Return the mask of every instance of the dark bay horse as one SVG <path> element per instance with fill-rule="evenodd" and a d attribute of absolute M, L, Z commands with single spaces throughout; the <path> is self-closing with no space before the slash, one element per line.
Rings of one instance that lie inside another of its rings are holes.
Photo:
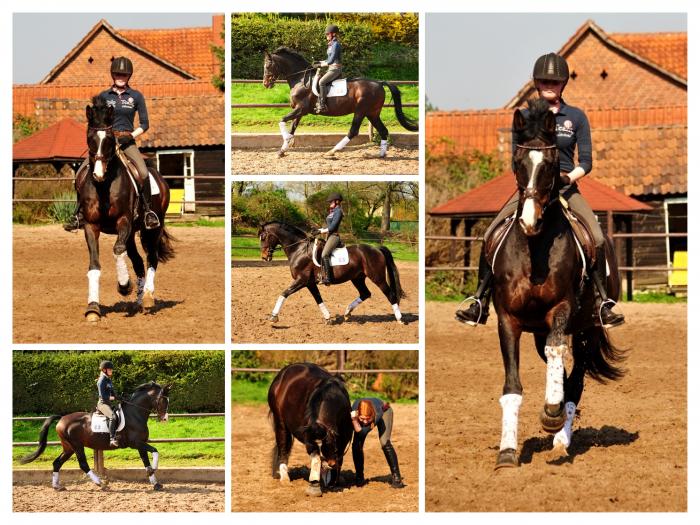
<path fill-rule="evenodd" d="M 326 322 L 330 322 L 331 315 L 324 303 L 317 285 L 321 269 L 314 264 L 313 243 L 308 234 L 295 226 L 275 221 L 262 225 L 258 231 L 261 247 L 262 260 L 271 261 L 276 247 L 281 246 L 288 259 L 293 282 L 278 298 L 269 320 L 275 322 L 279 320 L 279 313 L 284 302 L 289 296 L 304 288 L 308 289 L 319 307 Z M 397 322 L 403 325 L 402 316 L 399 307 L 400 299 L 405 296 L 401 286 L 399 273 L 390 250 L 383 246 L 377 248 L 364 244 L 348 246 L 349 263 L 344 265 L 333 267 L 334 285 L 351 281 L 359 293 L 359 297 L 347 306 L 344 315 L 345 320 L 349 320 L 352 312 L 358 305 L 372 296 L 365 282 L 368 277 L 382 291 L 389 301 Z"/>
<path fill-rule="evenodd" d="M 388 135 L 388 130 L 381 120 L 380 116 L 385 100 L 384 85 L 388 88 L 392 95 L 396 117 L 400 124 L 409 131 L 417 132 L 419 128 L 417 122 L 407 117 L 403 111 L 400 90 L 392 83 L 363 78 L 347 79 L 347 95 L 327 98 L 328 109 L 322 115 L 331 116 L 354 115 L 349 133 L 328 153 L 332 154 L 343 149 L 348 142 L 358 135 L 362 121 L 367 118 L 380 135 L 382 142 L 380 149 L 380 157 L 385 157 Z M 285 78 L 290 88 L 290 102 L 293 110 L 283 117 L 279 123 L 283 141 L 279 154 L 280 158 L 293 145 L 295 132 L 301 118 L 308 114 L 313 114 L 317 98 L 312 89 L 312 65 L 297 52 L 287 47 L 281 47 L 270 53 L 265 50 L 263 86 L 271 89 L 279 78 Z M 287 121 L 292 121 L 291 131 L 287 130 Z"/>
<path fill-rule="evenodd" d="M 303 443 L 310 458 L 309 484 L 307 494 L 313 496 L 322 496 L 321 479 L 329 487 L 335 486 L 339 480 L 344 455 L 353 435 L 350 400 L 343 381 L 315 364 L 301 363 L 289 365 L 279 371 L 270 386 L 268 393 L 268 402 L 273 420 L 276 444 L 273 450 L 272 475 L 285 483 L 289 482 L 288 462 L 294 437 Z M 322 467 L 330 475 L 322 477 Z"/>
<path fill-rule="evenodd" d="M 515 145 L 514 162 L 520 199 L 517 211 L 518 225 L 511 227 L 493 264 L 493 301 L 498 317 L 498 330 L 505 371 L 505 382 L 500 402 L 503 411 L 501 442 L 496 468 L 517 466 L 517 435 L 518 413 L 523 391 L 519 375 L 519 343 L 522 332 L 533 332 L 538 355 L 547 363 L 545 404 L 540 418 L 544 430 L 555 434 L 553 442 L 556 452 L 565 454 L 572 438 L 572 422 L 583 391 L 585 374 L 602 382 L 619 379 L 624 372 L 616 365 L 625 355 L 609 341 L 605 330 L 594 323 L 595 299 L 592 282 L 584 278 L 584 262 L 559 201 L 561 182 L 555 132 L 555 117 L 544 100 L 529 101 L 529 112 L 515 111 L 513 123 Z M 620 289 L 616 265 L 612 264 L 607 287 L 612 298 L 618 298 Z M 564 365 L 564 358 L 571 350 L 574 366 L 567 375 Z"/>
<path fill-rule="evenodd" d="M 155 473 L 158 468 L 158 452 L 156 448 L 148 444 L 149 432 L 147 424 L 149 416 L 152 412 L 156 413 L 161 421 L 167 421 L 168 413 L 170 385 L 163 387 L 154 382 L 139 385 L 128 400 L 122 400 L 121 404 L 125 421 L 124 428 L 116 434 L 120 448 L 132 448 L 138 450 L 150 482 L 155 490 L 161 490 L 162 486 L 156 479 Z M 89 467 L 85 452 L 86 447 L 95 450 L 115 450 L 110 444 L 109 432 L 94 433 L 91 429 L 91 421 L 92 413 L 76 412 L 64 416 L 53 415 L 46 418 L 39 433 L 39 446 L 37 450 L 21 459 L 22 464 L 32 462 L 43 453 L 47 445 L 47 436 L 51 425 L 57 420 L 56 430 L 64 451 L 53 461 L 53 488 L 57 490 L 66 490 L 59 482 L 59 472 L 64 463 L 75 453 L 81 470 L 98 486 L 102 486 L 102 480 Z M 148 452 L 153 454 L 153 466 L 149 461 Z"/>
<path fill-rule="evenodd" d="M 76 176 L 76 188 L 85 222 L 84 231 L 90 258 L 88 276 L 89 285 L 88 306 L 85 314 L 87 321 L 98 321 L 102 315 L 99 304 L 99 280 L 101 272 L 99 257 L 99 238 L 101 233 L 113 234 L 117 236 L 113 249 L 117 271 L 119 293 L 127 297 L 133 289 L 126 262 L 126 255 L 131 260 L 137 279 L 137 305 L 149 308 L 154 307 L 155 274 L 159 262 L 166 262 L 174 256 L 170 235 L 164 226 L 149 230 L 143 225 L 134 181 L 119 157 L 124 155 L 117 151 L 118 146 L 113 129 L 113 108 L 108 106 L 104 98 L 97 96 L 92 99 L 92 106 L 86 106 L 87 126 L 87 140 L 89 155 L 88 173 L 83 184 Z M 150 169 L 159 192 L 152 191 L 151 205 L 163 226 L 165 211 L 169 203 L 169 187 L 156 170 Z M 136 247 L 135 237 L 137 230 L 140 234 L 141 244 L 147 255 L 148 271 L 144 267 L 144 262 Z"/>

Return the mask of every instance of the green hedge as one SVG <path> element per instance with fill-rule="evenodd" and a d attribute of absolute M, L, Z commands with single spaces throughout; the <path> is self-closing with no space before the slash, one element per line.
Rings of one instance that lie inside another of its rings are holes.
<path fill-rule="evenodd" d="M 225 364 L 224 351 L 17 351 L 13 352 L 13 411 L 14 415 L 35 414 L 62 414 L 78 411 L 88 411 L 94 409 L 97 399 L 96 380 L 99 374 L 99 364 L 104 358 L 113 361 L 115 368 L 113 383 L 118 394 L 129 394 L 139 385 L 153 380 L 163 385 L 171 382 L 170 412 L 224 412 Z"/>
<path fill-rule="evenodd" d="M 287 46 L 301 53 L 308 61 L 325 59 L 327 46 L 324 35 L 326 24 L 334 20 L 321 18 L 306 20 L 284 17 L 274 14 L 241 14 L 232 16 L 231 41 L 232 79 L 262 79 L 263 69 L 264 51 L 272 51 L 281 46 Z M 352 20 L 338 22 L 341 27 L 340 39 L 343 49 L 344 76 L 364 76 L 388 80 L 416 80 L 418 73 L 418 45 L 393 42 L 388 46 L 388 37 L 373 31 L 371 24 Z"/>

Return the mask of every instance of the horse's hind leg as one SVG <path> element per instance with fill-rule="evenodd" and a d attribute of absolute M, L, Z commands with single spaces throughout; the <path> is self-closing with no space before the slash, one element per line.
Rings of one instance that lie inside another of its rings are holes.
<path fill-rule="evenodd" d="M 571 312 L 571 308 L 568 302 L 562 302 L 551 310 L 546 317 L 550 328 L 550 332 L 547 337 L 544 349 L 547 365 L 545 404 L 540 417 L 543 429 L 548 432 L 554 433 L 559 431 L 565 423 L 567 417 L 564 405 L 564 387 L 565 377 L 564 358 L 568 350 L 567 338 L 565 331 Z"/>
<path fill-rule="evenodd" d="M 99 242 L 100 230 L 98 226 L 93 224 L 85 224 L 84 231 L 90 258 L 88 276 L 88 306 L 85 313 L 86 321 L 93 322 L 99 321 L 101 317 L 101 313 L 99 305 L 99 281 L 101 272 L 101 268 L 99 258 Z"/>
<path fill-rule="evenodd" d="M 329 311 L 323 301 L 322 297 L 318 288 L 315 282 L 312 282 L 306 285 L 308 289 L 314 298 L 323 316 L 326 323 L 331 323 L 331 316 Z"/>
<path fill-rule="evenodd" d="M 570 375 L 565 376 L 565 402 L 564 407 L 566 414 L 566 419 L 561 430 L 554 435 L 553 442 L 555 451 L 565 452 L 571 443 L 573 422 L 576 412 L 576 408 L 580 401 L 583 392 L 585 373 L 585 356 L 580 355 L 588 350 L 584 347 L 580 347 L 580 342 L 575 334 L 573 342 L 573 351 L 574 361 L 572 370 Z"/>
<path fill-rule="evenodd" d="M 368 288 L 365 282 L 366 276 L 362 275 L 351 280 L 353 284 L 359 292 L 359 297 L 350 303 L 346 308 L 344 315 L 345 321 L 349 320 L 352 312 L 359 304 L 371 297 L 371 293 Z"/>
<path fill-rule="evenodd" d="M 162 233 L 161 229 L 150 230 L 142 231 L 142 242 L 147 255 L 147 268 L 144 282 L 142 300 L 142 304 L 144 308 L 152 308 L 155 304 L 155 277 L 158 264 L 158 255 L 157 246 L 159 242 L 159 238 Z"/>
<path fill-rule="evenodd" d="M 143 301 L 143 297 L 145 281 L 145 269 L 143 259 L 136 246 L 135 235 L 132 235 L 129 239 L 126 246 L 128 256 L 131 261 L 137 280 L 137 303 L 140 307 Z"/>
<path fill-rule="evenodd" d="M 162 490 L 162 486 L 158 481 L 155 474 L 158 466 L 158 452 L 156 448 L 143 442 L 137 448 L 147 473 L 150 482 L 153 486 L 153 490 Z M 154 459 L 153 466 L 151 466 L 148 455 L 148 451 L 152 453 Z"/>
<path fill-rule="evenodd" d="M 52 482 L 52 486 L 55 490 L 60 491 L 66 490 L 60 483 L 59 478 L 59 472 L 64 463 L 72 456 L 74 452 L 72 448 L 68 445 L 64 443 L 62 453 L 55 459 L 53 463 Z"/>
<path fill-rule="evenodd" d="M 368 274 L 368 276 L 381 290 L 388 300 L 392 308 L 393 313 L 397 322 L 400 324 L 405 324 L 402 319 L 402 315 L 398 303 L 399 298 L 398 298 L 396 293 L 386 281 L 384 267 L 381 272 L 374 271 Z"/>
<path fill-rule="evenodd" d="M 505 373 L 505 381 L 502 396 L 499 401 L 502 408 L 502 426 L 500 448 L 495 469 L 518 466 L 517 449 L 517 438 L 519 409 L 522 401 L 522 387 L 519 375 L 519 345 L 522 329 L 515 319 L 505 313 L 499 313 L 499 323 L 498 328 L 500 345 Z"/>
<path fill-rule="evenodd" d="M 282 423 L 275 420 L 275 436 L 276 444 L 273 453 L 272 475 L 275 479 L 279 478 L 281 482 L 286 483 L 290 481 L 288 473 L 288 462 L 291 450 L 293 438 L 291 434 Z"/>
<path fill-rule="evenodd" d="M 129 275 L 126 259 L 128 252 L 128 243 L 133 235 L 130 222 L 126 217 L 121 217 L 117 222 L 117 239 L 114 245 L 113 250 L 116 263 L 116 269 L 118 284 L 118 292 L 123 296 L 128 296 L 133 288 Z"/>
<path fill-rule="evenodd" d="M 98 475 L 93 472 L 90 468 L 85 454 L 84 448 L 81 444 L 81 446 L 73 446 L 80 467 L 83 472 L 98 486 L 102 487 L 102 482 Z"/>
<path fill-rule="evenodd" d="M 350 129 L 347 135 L 340 140 L 328 153 L 328 155 L 333 155 L 337 152 L 343 149 L 352 139 L 358 135 L 360 127 L 365 116 L 363 112 L 356 110 L 354 115 Z"/>
<path fill-rule="evenodd" d="M 373 126 L 379 134 L 381 139 L 380 146 L 380 158 L 384 158 L 386 157 L 388 141 L 388 130 L 382 121 L 379 115 L 375 116 L 367 116 Z"/>

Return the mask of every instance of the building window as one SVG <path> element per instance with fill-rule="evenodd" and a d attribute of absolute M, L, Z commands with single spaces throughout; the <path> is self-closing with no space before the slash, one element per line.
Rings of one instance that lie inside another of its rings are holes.
<path fill-rule="evenodd" d="M 194 150 L 164 150 L 157 152 L 157 169 L 166 179 L 171 191 L 171 202 L 184 198 L 185 203 L 184 208 L 184 212 L 195 212 L 195 200 L 194 161 Z"/>

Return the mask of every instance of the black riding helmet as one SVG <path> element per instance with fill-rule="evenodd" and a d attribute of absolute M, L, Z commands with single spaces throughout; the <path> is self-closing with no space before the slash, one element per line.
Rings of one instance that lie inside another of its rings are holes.
<path fill-rule="evenodd" d="M 567 83 L 569 78 L 569 70 L 567 62 L 562 56 L 555 53 L 548 53 L 539 57 L 535 63 L 532 76 L 533 80 L 552 80 Z"/>
<path fill-rule="evenodd" d="M 125 74 L 131 76 L 133 73 L 133 65 L 130 59 L 122 56 L 113 59 L 111 66 L 111 74 Z"/>
<path fill-rule="evenodd" d="M 325 30 L 325 34 L 332 33 L 339 33 L 339 29 L 337 25 L 333 24 L 329 24 L 326 28 Z"/>
<path fill-rule="evenodd" d="M 327 204 L 337 200 L 338 201 L 342 202 L 343 200 L 342 196 L 339 193 L 335 192 L 329 195 L 326 200 Z"/>
<path fill-rule="evenodd" d="M 100 363 L 100 368 L 101 370 L 108 369 L 114 369 L 113 363 L 112 362 L 108 360 L 105 360 Z"/>

